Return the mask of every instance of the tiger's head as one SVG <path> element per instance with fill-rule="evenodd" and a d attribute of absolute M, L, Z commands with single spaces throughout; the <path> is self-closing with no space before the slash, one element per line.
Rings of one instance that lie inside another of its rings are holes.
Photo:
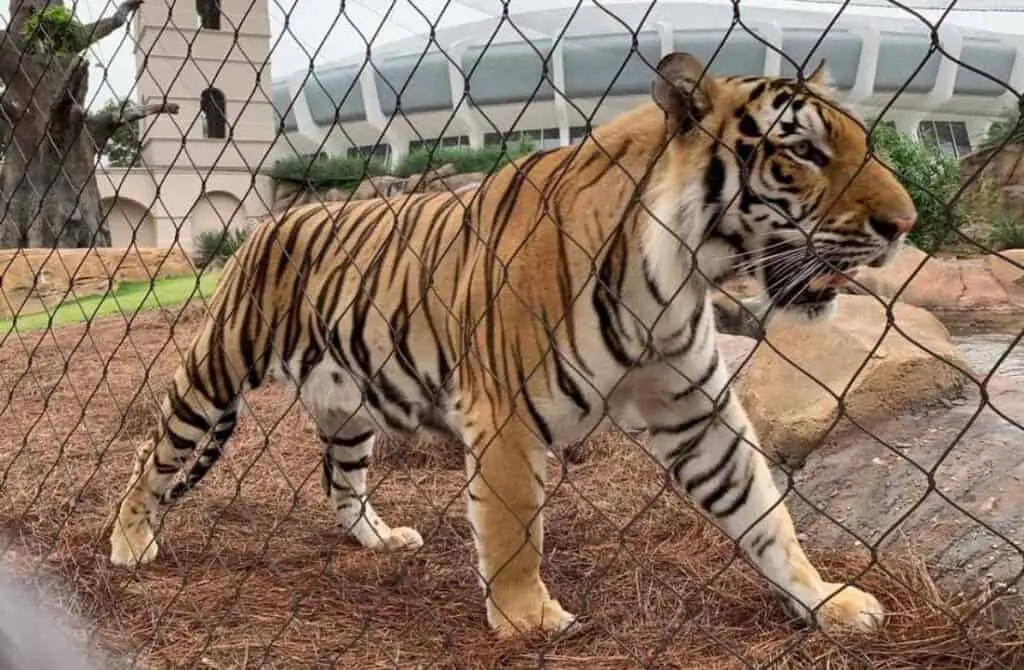
<path fill-rule="evenodd" d="M 702 219 L 708 223 L 703 241 L 711 255 L 720 260 L 719 272 L 749 271 L 759 278 L 772 307 L 813 320 L 832 315 L 838 286 L 857 265 L 883 266 L 894 258 L 917 216 L 913 200 L 891 171 L 869 151 L 865 125 L 835 101 L 822 65 L 805 80 L 761 76 L 716 78 L 694 57 L 680 52 L 663 57 L 652 85 L 652 98 L 664 113 L 669 140 L 665 160 L 677 164 L 668 173 L 694 175 L 691 187 L 701 194 Z"/>

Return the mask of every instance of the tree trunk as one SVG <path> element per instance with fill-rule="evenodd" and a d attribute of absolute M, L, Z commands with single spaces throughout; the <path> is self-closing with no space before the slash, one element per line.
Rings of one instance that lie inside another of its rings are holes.
<path fill-rule="evenodd" d="M 111 245 L 109 228 L 102 219 L 99 194 L 94 172 L 97 164 L 95 146 L 85 127 L 86 118 L 81 105 L 87 90 L 87 64 L 77 56 L 54 56 L 49 66 L 29 61 L 22 66 L 28 76 L 17 78 L 15 86 L 29 86 L 29 91 L 19 91 L 9 84 L 6 94 L 17 100 L 28 100 L 28 112 L 12 119 L 13 127 L 2 174 L 2 201 L 7 205 L 0 232 L 0 247 L 55 247 L 68 248 L 98 246 L 106 247 Z"/>
<path fill-rule="evenodd" d="M 12 0 L 10 32 L 0 35 L 0 77 L 7 85 L 2 97 L 3 111 L 11 123 L 11 138 L 0 179 L 0 202 L 4 207 L 0 229 L 0 248 L 38 247 L 61 248 L 110 247 L 110 231 L 102 215 L 95 173 L 98 165 L 97 154 L 119 125 L 152 113 L 176 112 L 174 105 L 153 105 L 133 110 L 89 116 L 84 110 L 89 63 L 77 54 L 123 25 L 142 0 L 125 0 L 113 16 L 85 26 L 89 44 L 76 45 L 75 53 L 29 53 L 21 30 L 30 13 L 61 3 L 51 0 Z"/>

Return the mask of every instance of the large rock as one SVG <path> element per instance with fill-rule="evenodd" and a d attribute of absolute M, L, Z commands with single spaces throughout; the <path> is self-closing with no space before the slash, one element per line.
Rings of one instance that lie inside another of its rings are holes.
<path fill-rule="evenodd" d="M 768 323 L 764 341 L 722 334 L 722 351 L 736 379 L 737 394 L 755 424 L 764 447 L 791 463 L 799 463 L 833 431 L 844 427 L 851 420 L 867 425 L 912 407 L 931 404 L 959 393 L 970 378 L 970 367 L 951 341 L 945 326 L 925 310 L 897 302 L 892 308 L 894 326 L 887 329 L 886 308 L 874 298 L 863 296 L 840 296 L 838 312 L 831 322 L 815 325 L 788 322 L 780 317 Z M 837 396 L 843 396 L 842 414 Z"/>
<path fill-rule="evenodd" d="M 366 177 L 358 186 L 352 194 L 352 200 L 362 200 L 378 198 L 386 198 L 402 194 L 405 183 L 404 179 L 388 176 Z"/>
<path fill-rule="evenodd" d="M 907 245 L 890 265 L 884 268 L 860 268 L 854 276 L 856 281 L 846 286 L 848 292 L 877 296 L 888 302 L 895 297 L 902 302 L 925 308 L 950 321 L 968 321 L 978 323 L 1008 322 L 1024 317 L 1024 250 L 1012 250 L 986 256 L 964 259 L 947 259 L 932 257 L 913 247 Z"/>
<path fill-rule="evenodd" d="M 992 376 L 983 395 L 974 384 L 968 386 L 965 396 L 948 405 L 895 416 L 871 427 L 871 434 L 854 428 L 836 435 L 834 442 L 811 455 L 800 470 L 790 475 L 777 472 L 782 487 L 790 477 L 798 494 L 787 497 L 798 529 L 815 546 L 838 550 L 860 549 L 866 554 L 870 549 L 884 566 L 890 551 L 913 549 L 945 593 L 972 592 L 987 585 L 993 594 L 1023 592 L 1024 554 L 1024 451 L 1020 448 L 1024 441 L 1024 389 L 1019 378 Z"/>
<path fill-rule="evenodd" d="M 461 190 L 478 186 L 485 180 L 487 175 L 478 171 L 477 173 L 466 173 L 443 177 L 432 182 L 424 189 L 428 192 L 457 192 Z"/>
<path fill-rule="evenodd" d="M 424 172 L 411 175 L 405 180 L 404 187 L 404 193 L 412 193 L 426 191 L 432 184 L 441 179 L 447 178 L 456 174 L 456 169 L 454 165 L 450 164 L 446 164 L 435 168 L 429 169 Z"/>
<path fill-rule="evenodd" d="M 66 301 L 115 290 L 121 282 L 144 282 L 166 277 L 193 274 L 196 268 L 181 248 L 168 249 L 131 247 L 125 248 L 61 249 L 25 249 L 0 251 L 0 267 L 4 268 L 0 278 L 0 318 L 43 311 Z"/>

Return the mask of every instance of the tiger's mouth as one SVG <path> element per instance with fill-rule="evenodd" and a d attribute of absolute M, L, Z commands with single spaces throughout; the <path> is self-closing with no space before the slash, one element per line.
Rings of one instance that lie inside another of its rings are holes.
<path fill-rule="evenodd" d="M 814 313 L 827 308 L 838 296 L 839 288 L 851 281 L 854 268 L 865 263 L 841 259 L 826 258 L 805 245 L 788 244 L 776 239 L 771 245 L 774 252 L 761 262 L 763 285 L 773 306 L 783 310 L 796 310 Z M 783 252 L 779 252 L 780 247 L 790 247 Z M 877 260 L 873 258 L 868 264 Z"/>

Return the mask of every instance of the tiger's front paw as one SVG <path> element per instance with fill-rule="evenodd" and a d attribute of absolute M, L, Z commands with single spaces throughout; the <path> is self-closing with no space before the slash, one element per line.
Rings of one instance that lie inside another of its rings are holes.
<path fill-rule="evenodd" d="M 580 623 L 578 617 L 564 610 L 558 601 L 550 598 L 542 582 L 538 581 L 528 586 L 517 588 L 497 584 L 487 599 L 487 617 L 491 628 L 495 630 L 499 638 L 508 638 L 536 631 L 558 635 L 572 635 L 580 629 Z"/>
<path fill-rule="evenodd" d="M 815 614 L 817 622 L 825 632 L 848 630 L 859 632 L 871 632 L 880 628 L 884 620 L 885 612 L 883 607 L 876 597 L 855 587 L 831 583 L 825 583 L 825 598 Z"/>
<path fill-rule="evenodd" d="M 578 619 L 575 615 L 564 610 L 558 601 L 550 599 L 537 604 L 533 607 L 519 611 L 506 611 L 489 603 L 488 608 L 488 619 L 491 626 L 496 632 L 499 638 L 505 639 L 538 631 L 557 635 L 572 634 L 577 627 Z"/>

